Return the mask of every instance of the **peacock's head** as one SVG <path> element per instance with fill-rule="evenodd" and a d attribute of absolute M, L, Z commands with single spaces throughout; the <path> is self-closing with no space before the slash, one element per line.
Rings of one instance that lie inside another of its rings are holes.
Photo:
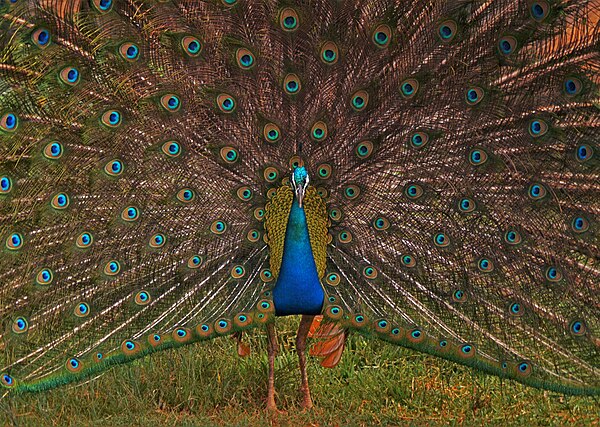
<path fill-rule="evenodd" d="M 305 167 L 299 166 L 294 169 L 292 179 L 292 185 L 300 207 L 302 207 L 303 198 L 307 187 L 308 187 L 309 179 L 308 173 Z"/>

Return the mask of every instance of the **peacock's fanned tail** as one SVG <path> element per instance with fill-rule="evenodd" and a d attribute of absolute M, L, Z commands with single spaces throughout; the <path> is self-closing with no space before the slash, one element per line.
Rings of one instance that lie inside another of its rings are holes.
<path fill-rule="evenodd" d="M 586 0 L 309 1 L 195 0 L 154 1 L 0 0 L 0 350 L 0 383 L 13 391 L 39 391 L 86 377 L 155 351 L 228 334 L 273 320 L 274 312 L 269 290 L 274 280 L 263 222 L 266 205 L 288 181 L 292 165 L 305 164 L 316 192 L 327 202 L 330 234 L 323 285 L 327 294 L 324 316 L 341 326 L 527 384 L 570 394 L 600 394 L 600 161 L 600 49 L 600 1 Z"/>

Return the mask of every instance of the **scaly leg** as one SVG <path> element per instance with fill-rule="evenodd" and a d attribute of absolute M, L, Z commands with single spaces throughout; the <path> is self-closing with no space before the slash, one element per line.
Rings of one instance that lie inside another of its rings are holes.
<path fill-rule="evenodd" d="M 303 395 L 303 399 L 301 405 L 301 407 L 308 409 L 312 408 L 312 399 L 311 399 L 308 381 L 308 376 L 306 370 L 306 355 L 305 353 L 307 337 L 314 317 L 313 315 L 303 315 L 301 320 L 296 339 L 296 349 L 298 353 L 299 361 L 299 365 L 301 373 L 301 385 L 300 389 Z"/>
<path fill-rule="evenodd" d="M 278 350 L 278 346 L 277 337 L 275 331 L 275 326 L 273 322 L 267 324 L 267 332 L 268 344 L 267 342 L 269 369 L 268 383 L 267 406 L 267 410 L 277 411 L 277 407 L 275 401 L 274 376 L 274 366 L 275 358 L 277 354 Z"/>

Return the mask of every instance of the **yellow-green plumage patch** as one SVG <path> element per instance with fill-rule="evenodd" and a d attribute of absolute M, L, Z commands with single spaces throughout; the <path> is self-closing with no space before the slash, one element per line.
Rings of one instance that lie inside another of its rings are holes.
<path fill-rule="evenodd" d="M 274 277 L 277 278 L 280 270 L 283 257 L 284 244 L 288 218 L 291 210 L 293 199 L 293 193 L 290 187 L 281 186 L 271 200 L 266 206 L 265 211 L 265 228 L 268 240 L 270 259 L 270 268 Z"/>
<path fill-rule="evenodd" d="M 325 201 L 317 194 L 317 190 L 313 187 L 309 186 L 304 197 L 303 204 L 306 216 L 310 242 L 319 278 L 323 277 L 325 273 L 327 256 L 326 249 L 328 237 L 328 219 Z"/>

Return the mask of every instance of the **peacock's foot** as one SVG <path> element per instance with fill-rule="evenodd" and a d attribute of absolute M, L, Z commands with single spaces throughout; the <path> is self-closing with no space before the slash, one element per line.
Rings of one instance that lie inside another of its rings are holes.
<path fill-rule="evenodd" d="M 275 414 L 286 414 L 287 412 L 283 410 L 278 409 L 277 406 L 274 401 L 270 403 L 269 399 L 267 402 L 266 409 L 268 413 Z"/>
<path fill-rule="evenodd" d="M 300 404 L 300 407 L 305 410 L 312 409 L 313 405 L 309 389 L 305 389 L 301 388 L 300 391 L 302 394 L 302 400 Z"/>

